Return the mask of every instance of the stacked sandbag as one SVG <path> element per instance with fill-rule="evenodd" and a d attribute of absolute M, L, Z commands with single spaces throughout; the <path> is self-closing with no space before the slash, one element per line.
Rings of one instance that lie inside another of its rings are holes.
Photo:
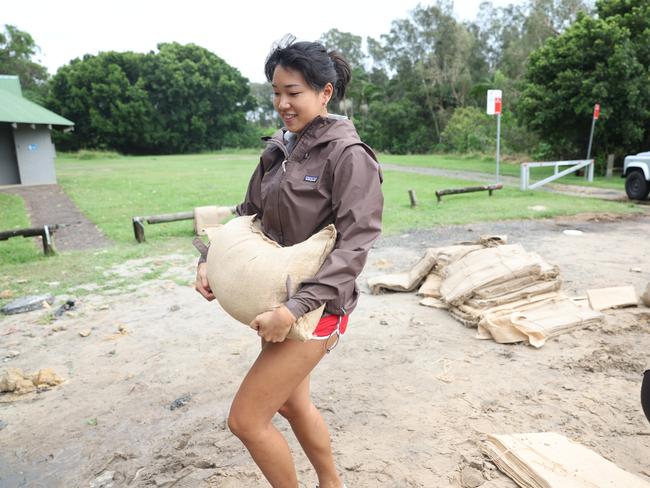
<path fill-rule="evenodd" d="M 633 474 L 629 473 L 590 449 L 559 434 L 548 432 L 502 435 L 488 435 L 487 439 L 481 446 L 483 452 L 495 463 L 497 467 L 520 486 L 528 488 L 650 488 L 650 483 Z"/>
<path fill-rule="evenodd" d="M 578 306 L 560 292 L 561 283 L 558 267 L 551 265 L 535 252 L 527 252 L 520 244 L 504 245 L 505 237 L 497 238 L 484 237 L 476 244 L 470 243 L 427 250 L 423 259 L 416 265 L 417 273 L 409 272 L 390 275 L 393 279 L 397 277 L 408 279 L 408 288 L 392 287 L 386 276 L 369 279 L 373 293 L 383 290 L 410 291 L 420 284 L 418 294 L 424 297 L 420 304 L 431 307 L 448 309 L 454 317 L 466 326 L 479 328 L 478 337 L 504 343 L 526 341 L 539 348 L 547 338 L 577 328 L 599 323 L 603 316 L 598 312 Z M 430 271 L 425 275 L 422 270 L 428 266 Z"/>

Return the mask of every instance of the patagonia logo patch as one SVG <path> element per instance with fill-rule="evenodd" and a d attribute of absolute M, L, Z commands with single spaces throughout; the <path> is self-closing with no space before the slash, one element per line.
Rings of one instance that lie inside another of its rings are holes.
<path fill-rule="evenodd" d="M 307 175 L 304 177 L 304 181 L 312 183 L 314 183 L 318 180 L 318 176 L 311 176 Z"/>

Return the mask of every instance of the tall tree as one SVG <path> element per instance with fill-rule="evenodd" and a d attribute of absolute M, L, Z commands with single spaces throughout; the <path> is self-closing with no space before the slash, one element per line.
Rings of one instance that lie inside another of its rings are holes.
<path fill-rule="evenodd" d="M 40 50 L 30 34 L 19 29 L 15 26 L 7 24 L 4 28 L 4 32 L 0 32 L 0 74 L 15 75 L 19 77 L 24 96 L 36 102 L 42 102 L 45 94 L 44 85 L 48 78 L 47 69 L 33 59 Z"/>
<path fill-rule="evenodd" d="M 251 95 L 255 103 L 255 108 L 249 112 L 249 116 L 252 122 L 264 128 L 276 127 L 279 122 L 279 118 L 276 113 L 273 103 L 273 89 L 268 81 L 263 83 L 251 83 L 250 86 Z"/>
<path fill-rule="evenodd" d="M 451 108 L 464 104 L 473 84 L 469 67 L 469 62 L 473 49 L 474 38 L 465 26 L 457 22 L 453 16 L 453 3 L 448 0 L 441 0 L 427 7 L 419 6 L 414 9 L 410 17 L 393 21 L 390 33 L 381 36 L 381 41 L 369 40 L 369 48 L 376 64 L 393 75 L 391 80 L 395 93 L 399 96 L 406 94 L 417 104 L 425 107 L 428 113 L 427 124 L 432 130 L 431 144 L 438 142 Z"/>
<path fill-rule="evenodd" d="M 249 144 L 251 134 L 244 115 L 255 106 L 249 93 L 248 80 L 217 56 L 198 45 L 159 44 L 159 51 L 146 54 L 110 52 L 84 56 L 59 69 L 51 82 L 49 104 L 51 108 L 76 123 L 75 132 L 64 137 L 61 142 L 68 150 L 83 147 L 112 149 L 127 153 L 167 153 L 196 151 Z"/>
<path fill-rule="evenodd" d="M 530 127 L 539 133 L 546 142 L 552 145 L 558 155 L 570 157 L 584 155 L 593 106 L 597 102 L 602 105 L 601 117 L 596 127 L 596 151 L 611 153 L 638 149 L 641 142 L 650 140 L 650 69 L 644 57 L 647 52 L 647 29 L 650 7 L 646 0 L 622 0 L 618 2 L 598 2 L 596 19 L 584 14 L 560 36 L 549 39 L 544 46 L 532 54 L 525 79 L 526 83 L 520 103 L 520 111 Z M 641 26 L 641 34 L 630 29 L 630 25 Z"/>
<path fill-rule="evenodd" d="M 363 41 L 361 37 L 348 32 L 343 32 L 333 28 L 321 35 L 320 42 L 330 50 L 334 50 L 342 54 L 353 67 L 363 67 L 366 56 L 363 50 Z"/>
<path fill-rule="evenodd" d="M 156 111 L 158 123 L 162 125 L 167 136 L 167 145 L 166 152 L 177 151 L 184 152 L 238 145 L 237 135 L 246 131 L 245 113 L 253 108 L 254 102 L 250 94 L 248 82 L 238 71 L 209 50 L 193 44 L 164 43 L 158 45 L 158 52 L 147 55 L 143 69 L 144 86 Z"/>

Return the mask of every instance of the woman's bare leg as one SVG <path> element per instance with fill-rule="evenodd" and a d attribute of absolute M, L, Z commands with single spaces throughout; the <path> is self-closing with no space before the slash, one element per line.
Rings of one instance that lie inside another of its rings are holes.
<path fill-rule="evenodd" d="M 293 460 L 287 443 L 271 422 L 273 416 L 285 404 L 292 394 L 318 363 L 326 352 L 322 342 L 316 341 L 301 342 L 289 340 L 283 342 L 265 344 L 260 354 L 243 381 L 233 401 L 228 421 L 231 430 L 245 445 L 269 482 L 275 488 L 296 488 L 298 484 Z"/>
<path fill-rule="evenodd" d="M 319 482 L 319 488 L 340 488 L 342 483 L 335 466 L 334 460 L 331 448 L 329 431 L 320 413 L 310 399 L 310 379 L 308 375 L 294 391 L 279 411 L 289 422 L 295 435 L 316 471 Z"/>

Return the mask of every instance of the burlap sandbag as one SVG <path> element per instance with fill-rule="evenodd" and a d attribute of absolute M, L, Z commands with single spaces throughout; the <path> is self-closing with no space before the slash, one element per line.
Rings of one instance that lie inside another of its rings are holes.
<path fill-rule="evenodd" d="M 487 439 L 481 446 L 482 451 L 494 462 L 499 469 L 510 477 L 521 487 L 534 488 L 650 488 L 650 483 L 633 474 L 625 471 L 593 451 L 559 434 L 549 432 L 545 433 L 520 433 L 505 435 L 488 435 Z"/>
<path fill-rule="evenodd" d="M 330 225 L 303 242 L 292 246 L 283 247 L 263 234 L 259 221 L 252 216 L 236 217 L 222 226 L 205 229 L 211 242 L 207 258 L 207 273 L 210 286 L 221 307 L 235 319 L 248 326 L 258 314 L 274 309 L 287 301 L 287 277 L 290 277 L 291 287 L 290 294 L 295 293 L 303 280 L 313 278 L 336 243 L 336 233 L 335 226 Z M 297 319 L 286 338 L 305 341 L 312 338 L 312 333 L 323 313 L 323 306 Z"/>
<path fill-rule="evenodd" d="M 203 206 L 194 208 L 194 229 L 196 235 L 205 235 L 207 227 L 215 227 L 221 225 L 226 219 L 232 215 L 232 209 L 229 207 Z"/>

